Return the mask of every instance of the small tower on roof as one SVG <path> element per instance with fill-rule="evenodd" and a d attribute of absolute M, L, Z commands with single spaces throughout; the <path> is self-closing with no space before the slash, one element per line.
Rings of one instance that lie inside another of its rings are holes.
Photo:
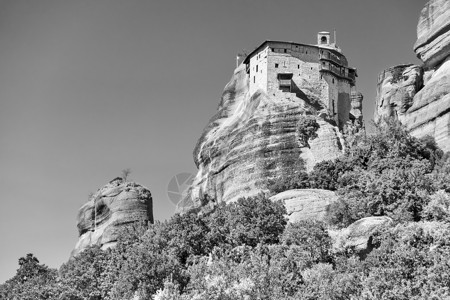
<path fill-rule="evenodd" d="M 331 46 L 331 43 L 330 32 L 324 31 L 320 32 L 319 32 L 317 36 L 317 43 L 320 47 L 322 45 L 325 46 Z"/>

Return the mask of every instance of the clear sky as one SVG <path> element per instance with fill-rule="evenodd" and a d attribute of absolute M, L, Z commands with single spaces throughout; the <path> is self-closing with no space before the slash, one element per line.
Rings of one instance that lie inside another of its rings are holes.
<path fill-rule="evenodd" d="M 67 259 L 77 240 L 76 215 L 79 207 L 88 200 L 88 194 L 120 174 L 122 169 L 132 168 L 130 178 L 149 188 L 152 192 L 155 218 L 161 220 L 171 217 L 175 208 L 166 195 L 167 184 L 173 176 L 181 172 L 195 172 L 192 150 L 204 127 L 217 108 L 222 90 L 232 75 L 236 54 L 243 49 L 252 50 L 264 40 L 273 39 L 315 44 L 317 32 L 337 30 L 338 43 L 352 66 L 358 69 L 357 87 L 364 93 L 364 116 L 366 121 L 372 118 L 377 74 L 387 67 L 408 62 L 417 63 L 412 47 L 416 37 L 416 25 L 424 0 L 259 0 L 141 0 L 0 0 L 0 284 L 14 275 L 19 257 L 31 252 L 47 265 L 58 268 Z"/>

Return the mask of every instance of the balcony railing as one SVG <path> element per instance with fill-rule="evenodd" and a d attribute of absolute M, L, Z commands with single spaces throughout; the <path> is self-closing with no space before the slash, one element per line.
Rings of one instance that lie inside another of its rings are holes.
<path fill-rule="evenodd" d="M 320 65 L 320 71 L 329 71 L 337 76 L 348 80 L 355 81 L 356 77 L 354 73 L 348 72 L 348 69 L 341 69 L 331 64 L 327 64 L 329 65 Z"/>
<path fill-rule="evenodd" d="M 326 53 L 320 53 L 319 55 L 319 59 L 323 60 L 323 59 L 332 61 L 340 65 L 344 64 L 343 63 L 339 57 L 329 52 L 324 52 Z"/>

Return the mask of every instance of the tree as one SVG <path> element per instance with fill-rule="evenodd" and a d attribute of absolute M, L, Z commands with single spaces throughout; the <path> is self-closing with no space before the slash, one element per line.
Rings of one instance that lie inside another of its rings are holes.
<path fill-rule="evenodd" d="M 305 220 L 294 223 L 288 224 L 281 238 L 281 243 L 289 246 L 294 244 L 304 251 L 308 253 L 314 263 L 325 262 L 323 263 L 331 262 L 331 249 L 332 243 L 331 238 L 328 233 L 326 224 L 324 222 L 315 220 Z"/>
<path fill-rule="evenodd" d="M 19 268 L 14 277 L 8 280 L 2 285 L 0 285 L 0 299 L 19 299 L 23 300 L 46 299 L 54 299 L 59 293 L 56 283 L 57 271 L 39 263 L 39 260 L 32 254 L 30 253 L 19 259 Z"/>
<path fill-rule="evenodd" d="M 331 204 L 328 210 L 328 219 L 331 224 L 343 227 L 361 218 L 376 215 L 387 215 L 398 221 L 420 220 L 423 207 L 428 201 L 428 197 L 436 191 L 428 175 L 432 171 L 437 157 L 441 155 L 438 148 L 428 140 L 422 141 L 411 136 L 402 125 L 395 121 L 388 120 L 375 125 L 375 133 L 370 136 L 361 136 L 354 142 L 354 146 L 348 149 L 344 157 L 337 160 L 328 166 L 328 173 L 332 174 L 330 182 L 337 180 L 338 193 L 340 197 L 339 201 Z M 348 163 L 347 167 L 340 167 L 336 164 L 344 161 Z M 336 176 L 339 167 L 342 171 Z"/>
<path fill-rule="evenodd" d="M 243 245 L 255 246 L 259 243 L 268 244 L 274 244 L 279 242 L 279 239 L 287 223 L 285 206 L 280 202 L 273 202 L 263 194 L 259 194 L 258 196 L 245 198 L 240 198 L 235 202 L 230 203 L 226 205 L 222 204 L 208 217 L 208 222 L 210 229 L 209 239 L 211 244 L 216 245 L 228 245 L 232 247 Z"/>
<path fill-rule="evenodd" d="M 99 246 L 91 246 L 82 251 L 82 252 L 61 266 L 59 272 L 59 278 L 60 282 L 66 289 L 66 295 L 72 297 L 83 299 L 97 300 L 104 299 L 108 299 L 109 291 L 103 287 L 103 283 L 102 278 L 104 277 L 110 263 L 112 262 L 110 252 L 101 250 Z"/>
<path fill-rule="evenodd" d="M 316 117 L 310 116 L 301 116 L 297 124 L 297 134 L 299 138 L 299 140 L 302 145 L 310 148 L 309 141 L 310 140 L 315 139 L 317 136 L 317 131 L 320 127 L 315 118 Z"/>

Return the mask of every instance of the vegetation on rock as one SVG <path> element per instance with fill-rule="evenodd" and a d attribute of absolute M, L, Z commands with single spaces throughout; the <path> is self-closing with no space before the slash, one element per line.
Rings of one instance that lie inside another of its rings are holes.
<path fill-rule="evenodd" d="M 93 299 L 156 299 L 160 300 L 215 299 L 442 299 L 450 297 L 448 270 L 450 266 L 450 227 L 449 160 L 430 139 L 419 140 L 409 136 L 399 124 L 390 121 L 375 126 L 375 133 L 371 135 L 356 133 L 345 155 L 335 160 L 319 163 L 310 174 L 300 170 L 286 182 L 274 186 L 280 190 L 295 187 L 321 188 L 335 190 L 340 196 L 339 200 L 330 206 L 327 222 L 310 220 L 287 224 L 285 207 L 282 203 L 270 201 L 264 194 L 226 204 L 221 203 L 208 213 L 189 212 L 182 215 L 177 214 L 167 221 L 153 224 L 132 224 L 121 229 L 117 246 L 104 251 L 97 247 L 88 248 L 63 265 L 58 271 L 42 265 L 31 253 L 19 260 L 19 268 L 15 276 L 0 286 L 0 299 Z M 336 249 L 328 232 L 329 226 L 344 227 L 356 220 L 368 216 L 388 216 L 394 220 L 393 225 L 379 227 L 369 240 L 372 248 L 363 257 L 347 249 Z M 210 199 L 209 204 L 213 205 L 217 201 Z"/>

